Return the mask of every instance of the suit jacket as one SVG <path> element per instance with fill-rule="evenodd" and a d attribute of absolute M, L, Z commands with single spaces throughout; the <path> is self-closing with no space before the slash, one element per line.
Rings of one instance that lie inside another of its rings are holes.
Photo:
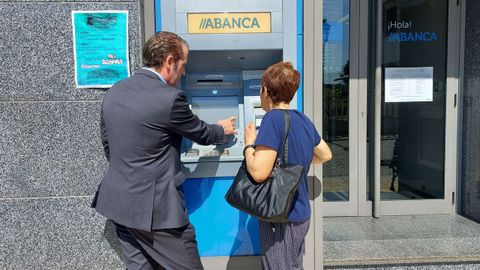
<path fill-rule="evenodd" d="M 219 125 L 206 124 L 193 114 L 186 101 L 186 97 L 183 92 L 161 81 L 157 74 L 142 68 L 132 76 L 117 83 L 108 91 L 103 100 L 101 122 L 101 137 L 107 159 L 109 164 L 92 204 L 98 212 L 118 223 L 128 227 L 148 231 L 160 229 L 181 227 L 189 223 L 181 188 L 186 176 L 181 172 L 180 151 L 182 136 L 204 145 L 222 142 L 225 136 L 223 128 Z"/>

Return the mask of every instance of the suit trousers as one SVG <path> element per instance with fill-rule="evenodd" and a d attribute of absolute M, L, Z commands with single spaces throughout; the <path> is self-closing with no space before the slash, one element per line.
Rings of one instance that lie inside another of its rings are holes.
<path fill-rule="evenodd" d="M 189 270 L 203 270 L 198 251 L 194 226 L 190 224 L 180 228 L 156 230 L 149 232 L 131 228 L 115 223 L 117 235 L 123 252 L 123 260 L 127 270 L 178 270 L 182 269 Z"/>

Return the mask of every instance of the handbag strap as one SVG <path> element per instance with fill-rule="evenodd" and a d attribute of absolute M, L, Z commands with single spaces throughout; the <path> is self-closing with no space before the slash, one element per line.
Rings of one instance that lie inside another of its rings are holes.
<path fill-rule="evenodd" d="M 288 110 L 282 110 L 283 114 L 284 112 L 285 125 L 284 136 L 283 147 L 282 164 L 287 164 L 288 158 L 288 138 L 290 126 L 290 114 Z"/>

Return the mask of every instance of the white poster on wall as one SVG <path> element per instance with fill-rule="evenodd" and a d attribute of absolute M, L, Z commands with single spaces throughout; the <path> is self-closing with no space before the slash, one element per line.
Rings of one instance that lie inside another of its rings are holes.
<path fill-rule="evenodd" d="M 433 67 L 396 67 L 394 68 L 385 68 L 385 103 L 394 102 L 433 102 Z"/>

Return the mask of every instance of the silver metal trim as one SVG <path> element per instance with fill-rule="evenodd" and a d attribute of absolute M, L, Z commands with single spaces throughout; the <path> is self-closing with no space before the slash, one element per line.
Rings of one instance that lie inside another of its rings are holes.
<path fill-rule="evenodd" d="M 176 22 L 176 18 L 175 1 L 170 1 L 160 0 L 161 10 L 161 19 L 162 31 L 168 31 L 172 32 L 177 33 L 176 25 L 175 24 Z"/>
<path fill-rule="evenodd" d="M 374 156 L 375 161 L 374 180 L 375 178 L 374 191 L 373 216 L 377 218 L 380 217 L 380 183 L 381 185 L 380 176 L 380 170 L 381 148 L 381 107 L 382 75 L 382 33 L 383 29 L 382 25 L 383 19 L 383 0 L 377 0 L 377 9 L 376 42 L 376 55 L 375 78 L 375 134 L 374 138 L 375 144 L 375 149 Z"/>
<path fill-rule="evenodd" d="M 283 16 L 282 20 L 283 24 L 283 60 L 291 62 L 295 68 L 297 64 L 297 31 L 296 33 L 297 27 L 297 1 L 283 0 Z M 293 108 L 297 108 L 297 93 L 296 93 L 290 104 Z"/>
<path fill-rule="evenodd" d="M 458 98 L 460 83 L 459 76 L 460 78 L 461 36 L 462 27 L 461 18 L 461 7 L 457 5 L 457 0 L 450 0 L 448 9 L 447 60 L 446 97 L 446 114 L 445 137 L 445 173 L 444 177 L 445 187 L 445 199 L 448 203 L 446 206 L 450 213 L 455 213 L 455 204 L 452 206 L 449 194 L 456 192 L 457 178 L 457 167 L 458 161 L 457 157 L 458 153 L 457 149 L 458 143 L 458 106 L 455 106 L 455 99 Z"/>
<path fill-rule="evenodd" d="M 372 216 L 372 204 L 368 201 L 367 194 L 367 121 L 368 79 L 368 67 L 369 50 L 368 46 L 369 38 L 369 7 L 370 3 L 366 4 L 360 5 L 359 10 L 359 26 L 358 53 L 359 57 L 358 100 L 358 114 L 357 118 L 358 124 L 358 152 L 357 156 L 358 164 L 358 216 Z"/>
<path fill-rule="evenodd" d="M 142 19 L 143 31 L 142 40 L 142 44 L 152 36 L 155 34 L 155 11 L 154 0 L 143 0 L 141 2 L 143 14 Z"/>
<path fill-rule="evenodd" d="M 309 57 L 304 57 L 304 112 L 313 122 L 317 128 L 322 128 L 322 102 L 323 72 L 322 65 L 323 29 L 322 25 L 323 15 L 323 0 L 304 0 L 304 55 Z M 324 209 L 322 185 L 322 165 L 315 165 L 309 173 L 309 179 L 311 179 L 309 187 L 314 187 L 310 190 L 310 194 L 313 199 L 313 211 L 311 227 L 313 234 L 307 243 L 308 248 L 313 246 L 314 269 L 323 269 L 323 225 Z"/>

